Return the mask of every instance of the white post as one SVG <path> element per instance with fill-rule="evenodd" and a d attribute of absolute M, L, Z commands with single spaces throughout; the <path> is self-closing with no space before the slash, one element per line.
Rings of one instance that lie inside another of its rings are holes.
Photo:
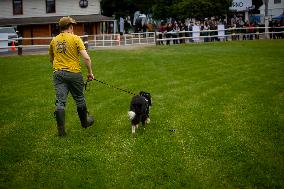
<path fill-rule="evenodd" d="M 265 35 L 268 40 L 269 36 L 269 32 L 268 34 L 269 31 L 268 29 L 269 25 L 268 14 L 268 10 L 269 6 L 268 8 L 269 2 L 269 0 L 262 0 L 264 1 L 265 9 Z"/>
<path fill-rule="evenodd" d="M 127 38 L 125 34 L 124 35 L 124 42 L 126 47 L 127 42 L 127 40 L 126 42 Z"/>
<path fill-rule="evenodd" d="M 249 17 L 249 12 L 247 11 L 245 11 L 245 21 L 246 21 L 250 22 Z"/>
<path fill-rule="evenodd" d="M 103 48 L 105 45 L 104 33 L 103 34 Z"/>

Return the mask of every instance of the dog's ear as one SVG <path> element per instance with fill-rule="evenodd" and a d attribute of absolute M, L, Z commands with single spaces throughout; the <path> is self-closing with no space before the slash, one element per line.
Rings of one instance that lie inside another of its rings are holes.
<path fill-rule="evenodd" d="M 142 96 L 147 97 L 151 96 L 150 93 L 142 91 L 140 91 L 139 95 Z"/>

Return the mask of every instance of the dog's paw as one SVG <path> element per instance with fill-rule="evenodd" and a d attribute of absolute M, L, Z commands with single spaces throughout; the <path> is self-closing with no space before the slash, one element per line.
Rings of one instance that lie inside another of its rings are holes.
<path fill-rule="evenodd" d="M 134 114 L 136 113 L 132 111 L 128 111 L 128 116 L 129 120 L 133 120 L 136 114 Z"/>
<path fill-rule="evenodd" d="M 145 122 L 147 124 L 151 123 L 150 122 L 150 118 L 147 118 Z"/>

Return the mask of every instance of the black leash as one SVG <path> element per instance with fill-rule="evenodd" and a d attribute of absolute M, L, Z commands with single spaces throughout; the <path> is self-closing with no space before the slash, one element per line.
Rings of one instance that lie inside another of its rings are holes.
<path fill-rule="evenodd" d="M 116 89 L 135 96 L 138 95 L 130 91 L 123 89 L 120 88 L 109 84 L 107 83 L 94 78 L 93 80 L 94 80 L 100 83 L 108 86 L 112 88 L 115 88 Z M 87 80 L 85 83 L 85 90 L 88 91 L 87 89 L 88 83 L 89 82 L 91 82 Z"/>

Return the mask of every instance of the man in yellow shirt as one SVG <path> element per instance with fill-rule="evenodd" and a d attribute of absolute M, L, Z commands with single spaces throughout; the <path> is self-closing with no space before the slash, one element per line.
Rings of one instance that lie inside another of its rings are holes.
<path fill-rule="evenodd" d="M 56 91 L 55 114 L 59 136 L 63 136 L 66 135 L 65 130 L 65 111 L 64 111 L 69 91 L 76 103 L 78 115 L 80 119 L 81 125 L 84 129 L 92 125 L 94 121 L 94 117 L 88 115 L 85 98 L 83 93 L 84 87 L 84 81 L 81 72 L 80 59 L 81 55 L 88 71 L 87 77 L 89 81 L 93 80 L 94 76 L 92 71 L 92 67 L 91 60 L 86 50 L 83 42 L 79 36 L 73 34 L 73 25 L 76 24 L 76 21 L 70 17 L 64 17 L 59 20 L 59 24 L 61 33 L 58 35 L 51 41 L 49 49 L 50 62 L 52 63 L 54 72 L 53 75 L 53 83 Z"/>

